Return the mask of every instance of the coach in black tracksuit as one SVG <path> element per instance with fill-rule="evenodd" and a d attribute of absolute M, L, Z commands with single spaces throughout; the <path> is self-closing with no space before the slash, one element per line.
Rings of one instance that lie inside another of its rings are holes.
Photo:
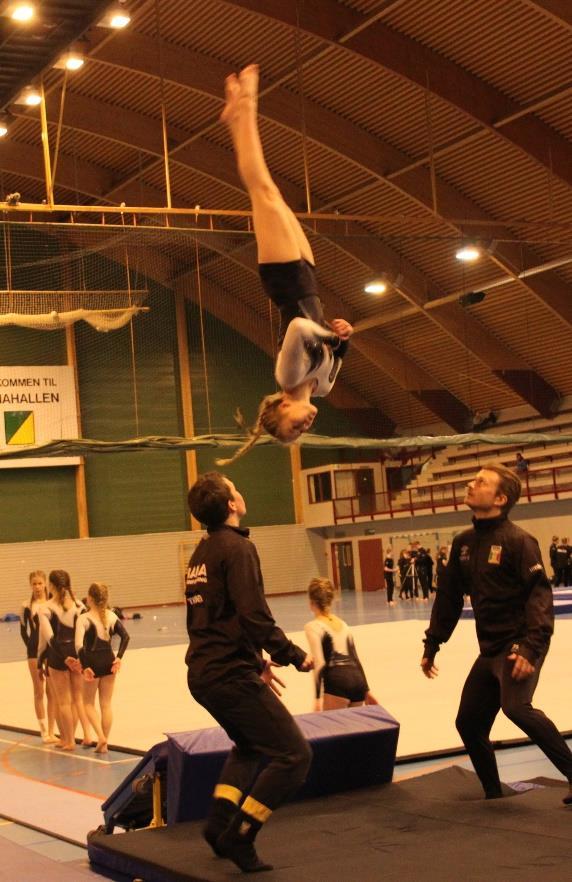
<path fill-rule="evenodd" d="M 468 485 L 465 503 L 474 511 L 473 527 L 454 537 L 444 581 L 438 591 L 425 641 L 425 650 L 421 665 L 426 676 L 431 678 L 437 675 L 434 659 L 441 643 L 449 639 L 460 617 L 464 593 L 470 593 L 481 652 L 470 672 L 463 689 L 456 725 L 488 798 L 503 796 L 495 757 L 489 734 L 500 709 L 536 743 L 570 783 L 570 793 L 563 801 L 572 804 L 572 753 L 554 724 L 539 710 L 532 707 L 532 699 L 549 645 L 554 623 L 551 585 L 545 573 L 537 540 L 507 519 L 508 512 L 520 496 L 520 479 L 508 468 L 492 463 L 484 466 Z"/>
<path fill-rule="evenodd" d="M 305 651 L 292 643 L 275 623 L 265 599 L 259 560 L 255 547 L 239 524 L 246 511 L 243 498 L 231 482 L 216 472 L 200 476 L 189 492 L 189 506 L 194 516 L 209 529 L 207 537 L 201 540 L 190 560 L 186 575 L 187 627 L 190 643 L 186 658 L 189 688 L 194 698 L 208 710 L 235 743 L 222 771 L 214 796 L 204 835 L 217 854 L 230 858 L 246 873 L 273 868 L 259 860 L 253 844 L 255 836 L 272 811 L 297 790 L 305 779 L 311 759 L 310 748 L 291 715 L 276 695 L 270 663 L 264 663 L 260 651 L 265 649 L 277 665 L 294 665 L 298 670 L 309 671 L 313 661 Z M 268 764 L 257 774 L 264 759 Z"/>

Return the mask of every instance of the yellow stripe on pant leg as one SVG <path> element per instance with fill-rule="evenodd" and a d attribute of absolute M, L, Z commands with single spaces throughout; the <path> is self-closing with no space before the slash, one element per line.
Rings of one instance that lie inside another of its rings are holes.
<path fill-rule="evenodd" d="M 252 817 L 263 825 L 268 819 L 272 813 L 271 809 L 249 796 L 245 800 L 242 806 L 242 811 Z"/>
<path fill-rule="evenodd" d="M 242 792 L 238 789 L 230 785 L 222 784 L 217 784 L 214 791 L 213 796 L 216 799 L 225 799 L 238 806 L 242 795 Z"/>

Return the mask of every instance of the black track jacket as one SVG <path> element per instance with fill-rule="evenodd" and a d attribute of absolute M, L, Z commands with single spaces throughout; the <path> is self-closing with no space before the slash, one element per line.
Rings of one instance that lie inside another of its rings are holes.
<path fill-rule="evenodd" d="M 493 656 L 518 643 L 518 653 L 533 663 L 547 652 L 554 625 L 553 602 L 551 585 L 545 573 L 537 540 L 505 517 L 488 519 L 473 519 L 473 527 L 455 537 L 441 587 L 438 590 L 425 640 L 426 657 L 433 658 L 441 643 L 449 639 L 460 617 L 463 606 L 463 594 L 469 592 L 475 616 L 477 635 L 482 656 Z"/>
<path fill-rule="evenodd" d="M 306 652 L 292 643 L 275 623 L 266 601 L 259 559 L 254 545 L 248 538 L 248 530 L 223 525 L 207 533 L 191 556 L 186 574 L 187 627 L 190 643 L 185 659 L 188 666 L 189 684 L 203 687 L 254 672 L 260 674 L 264 664 L 259 651 L 266 650 L 274 661 L 284 666 L 292 664 L 299 669 L 306 656 Z"/>

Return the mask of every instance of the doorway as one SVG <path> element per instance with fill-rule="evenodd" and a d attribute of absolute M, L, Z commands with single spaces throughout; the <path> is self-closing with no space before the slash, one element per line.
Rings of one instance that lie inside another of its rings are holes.
<path fill-rule="evenodd" d="M 375 492 L 374 473 L 373 469 L 360 469 L 355 471 L 355 479 L 356 491 L 358 498 L 358 509 L 360 515 L 372 514 L 376 511 L 375 500 Z"/>
<path fill-rule="evenodd" d="M 353 557 L 352 542 L 338 542 L 331 545 L 333 575 L 334 581 L 335 589 L 355 591 L 354 564 Z"/>
<path fill-rule="evenodd" d="M 358 546 L 362 591 L 374 591 L 381 590 L 385 584 L 383 563 L 382 540 L 378 538 L 376 539 L 359 539 Z"/>

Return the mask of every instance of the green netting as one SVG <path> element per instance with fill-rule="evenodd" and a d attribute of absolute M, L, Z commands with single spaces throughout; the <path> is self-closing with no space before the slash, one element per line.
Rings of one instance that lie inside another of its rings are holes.
<path fill-rule="evenodd" d="M 520 447 L 572 443 L 572 434 L 558 433 L 528 433 L 501 435 L 473 433 L 454 435 L 395 437 L 387 439 L 360 437 L 335 437 L 307 434 L 297 444 L 302 447 L 314 449 L 370 449 L 392 451 L 413 451 L 455 446 L 466 447 L 477 444 L 483 444 L 491 447 L 516 445 Z M 151 436 L 120 441 L 105 441 L 90 439 L 74 439 L 53 441 L 47 444 L 10 451 L 0 451 L 0 459 L 12 459 L 36 457 L 52 457 L 121 453 L 154 450 L 166 450 L 179 451 L 237 447 L 244 443 L 245 436 L 236 434 L 211 434 L 191 438 Z M 269 436 L 264 436 L 256 441 L 256 447 L 281 446 Z"/>

